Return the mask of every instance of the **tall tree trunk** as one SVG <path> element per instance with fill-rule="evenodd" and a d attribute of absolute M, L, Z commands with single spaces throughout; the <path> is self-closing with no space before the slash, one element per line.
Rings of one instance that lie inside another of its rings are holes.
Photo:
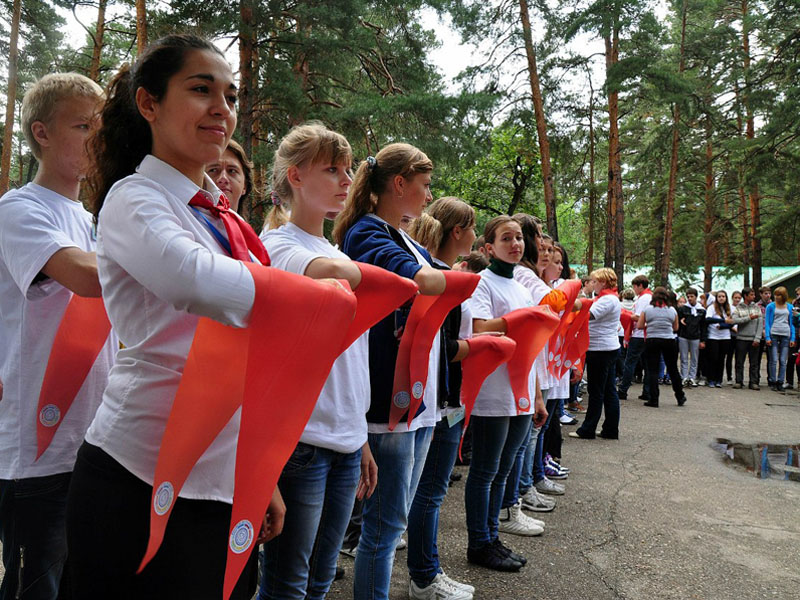
<path fill-rule="evenodd" d="M 613 224 L 611 236 L 612 240 L 614 268 L 619 282 L 623 286 L 624 262 L 624 210 L 622 188 L 620 152 L 618 122 L 618 90 L 610 90 L 608 100 L 609 122 L 609 155 L 608 178 L 608 202 Z M 605 37 L 606 53 L 606 75 L 619 61 L 619 38 L 618 27 L 615 23 L 612 37 Z"/>
<path fill-rule="evenodd" d="M 664 259 L 664 252 L 665 210 L 666 204 L 665 197 L 659 195 L 659 200 L 653 209 L 652 215 L 656 226 L 656 233 L 653 246 L 654 254 L 654 268 L 656 273 L 662 274 L 662 266 Z M 660 285 L 664 285 L 662 281 Z"/>
<path fill-rule="evenodd" d="M 704 186 L 705 214 L 703 230 L 704 234 L 704 291 L 707 293 L 711 291 L 712 283 L 712 273 L 715 256 L 715 249 L 713 233 L 714 222 L 716 218 L 713 161 L 712 126 L 710 115 L 706 115 L 705 122 L 705 182 Z"/>
<path fill-rule="evenodd" d="M 678 166 L 680 107 L 676 102 L 673 108 L 673 125 L 671 153 L 668 188 L 666 200 L 666 212 L 664 222 L 663 255 L 660 266 L 660 278 L 662 286 L 667 286 L 669 282 L 669 273 L 671 256 L 674 212 L 674 206 Z M 682 5 L 681 26 L 681 38 L 679 54 L 679 68 L 678 72 L 682 75 L 685 69 L 685 39 L 687 16 L 687 0 L 684 0 Z"/>
<path fill-rule="evenodd" d="M 749 288 L 751 284 L 750 271 L 750 255 L 751 245 L 749 223 L 749 210 L 748 201 L 744 187 L 744 170 L 741 162 L 737 169 L 737 183 L 739 199 L 739 206 L 740 226 L 742 230 L 743 239 L 742 258 L 744 266 L 744 286 Z M 737 81 L 734 88 L 736 104 L 737 122 L 737 129 L 739 135 L 743 135 L 743 121 L 740 91 Z"/>
<path fill-rule="evenodd" d="M 105 19 L 105 15 L 107 0 L 99 0 L 98 7 L 98 14 L 95 32 L 93 35 L 93 48 L 90 69 L 90 78 L 95 81 L 99 81 L 99 74 L 102 50 L 104 42 Z"/>
<path fill-rule="evenodd" d="M 591 80 L 591 74 L 589 74 L 590 100 L 589 98 L 589 141 L 590 145 L 589 164 L 589 226 L 586 263 L 587 265 L 587 275 L 594 269 L 594 251 L 595 217 L 597 201 L 595 183 L 595 139 L 593 118 L 594 106 L 594 92 Z"/>
<path fill-rule="evenodd" d="M 616 126 L 616 119 L 611 119 L 613 92 L 608 95 L 608 109 L 610 121 L 609 128 L 609 140 L 607 178 L 606 221 L 606 227 L 604 261 L 604 267 L 613 267 L 615 252 L 615 222 L 616 207 L 613 181 L 614 177 L 614 155 L 618 142 L 618 132 Z M 604 37 L 606 66 L 606 73 L 607 77 L 612 64 L 612 44 L 610 36 Z M 614 113 L 618 109 L 614 103 Z M 616 133 L 617 137 L 612 136 Z"/>
<path fill-rule="evenodd" d="M 253 0 L 240 0 L 239 64 L 240 84 L 238 93 L 239 107 L 239 128 L 241 144 L 248 158 L 252 157 L 254 130 L 254 102 L 253 93 L 256 88 L 255 74 L 253 67 L 256 42 L 253 5 Z M 253 199 L 251 195 L 239 210 L 246 221 L 251 217 Z"/>
<path fill-rule="evenodd" d="M 548 232 L 554 240 L 558 241 L 556 202 L 550 160 L 550 152 L 547 128 L 543 107 L 543 102 L 540 88 L 536 58 L 532 37 L 527 0 L 519 0 L 520 12 L 527 59 L 529 76 L 535 116 L 543 182 L 547 227 Z"/>
<path fill-rule="evenodd" d="M 754 183 L 750 187 L 749 197 L 752 234 L 752 251 L 753 287 L 757 289 L 762 286 L 762 251 L 760 233 L 760 198 L 758 185 Z M 746 137 L 749 141 L 754 139 L 754 118 L 748 97 L 750 81 L 750 57 L 748 11 L 748 0 L 742 0 L 742 42 L 745 89 L 741 99 L 746 113 Z"/>
<path fill-rule="evenodd" d="M 146 0 L 135 0 L 136 8 L 136 21 L 137 43 L 137 54 L 140 55 L 142 54 L 147 45 L 147 25 Z"/>
<path fill-rule="evenodd" d="M 9 189 L 11 157 L 13 150 L 13 137 L 17 82 L 18 56 L 18 42 L 21 13 L 21 0 L 14 0 L 10 37 L 10 47 L 8 60 L 9 64 L 6 105 L 5 124 L 2 151 L 0 155 L 0 196 Z"/>

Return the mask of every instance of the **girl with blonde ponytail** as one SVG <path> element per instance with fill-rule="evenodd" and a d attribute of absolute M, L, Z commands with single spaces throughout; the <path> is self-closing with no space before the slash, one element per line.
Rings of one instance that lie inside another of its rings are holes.
<path fill-rule="evenodd" d="M 356 496 L 372 495 L 377 479 L 377 468 L 368 447 L 366 413 L 369 405 L 368 336 L 366 332 L 336 360 L 298 444 L 282 472 L 278 485 L 287 506 L 283 535 L 265 544 L 262 552 L 259 600 L 298 598 L 324 598 L 334 578 L 338 555 Z M 322 233 L 325 216 L 342 211 L 351 183 L 352 148 L 343 136 L 316 122 L 310 122 L 293 128 L 281 141 L 275 154 L 272 177 L 272 195 L 280 200 L 271 214 L 273 227 L 261 235 L 274 267 L 309 277 L 346 279 L 354 289 L 361 282 L 361 271 L 347 256 L 332 246 Z"/>
<path fill-rule="evenodd" d="M 463 424 L 463 410 L 460 399 L 461 381 L 461 362 L 470 348 L 464 340 L 472 337 L 472 316 L 466 302 L 450 311 L 443 325 L 443 355 L 447 385 L 440 386 L 439 402 L 445 417 L 437 423 L 408 519 L 408 559 L 410 598 L 443 597 L 451 600 L 472 598 L 474 587 L 451 580 L 440 567 L 437 537 L 440 507 L 448 490 L 450 475 L 456 460 Z M 429 250 L 433 258 L 435 269 L 450 270 L 458 258 L 469 254 L 475 239 L 475 211 L 459 198 L 445 197 L 437 200 L 413 222 L 409 234 Z"/>
<path fill-rule="evenodd" d="M 354 599 L 388 599 L 395 547 L 407 525 L 408 514 L 429 446 L 434 426 L 442 415 L 436 402 L 428 403 L 425 410 L 415 416 L 409 428 L 406 417 L 390 432 L 389 419 L 395 365 L 400 337 L 411 306 L 405 305 L 374 326 L 369 333 L 369 354 L 371 402 L 367 415 L 369 444 L 380 474 L 376 492 L 364 502 L 361 536 L 356 554 L 354 584 Z M 416 281 L 422 294 L 439 295 L 445 288 L 445 276 L 431 265 L 433 260 L 428 252 L 399 230 L 401 219 L 405 216 L 417 219 L 431 199 L 430 186 L 433 164 L 423 152 L 409 144 L 395 143 L 384 148 L 374 157 L 369 157 L 359 165 L 344 209 L 337 220 L 333 234 L 343 251 L 354 260 L 373 264 Z M 441 339 L 438 333 L 431 348 L 425 398 L 438 398 Z"/>

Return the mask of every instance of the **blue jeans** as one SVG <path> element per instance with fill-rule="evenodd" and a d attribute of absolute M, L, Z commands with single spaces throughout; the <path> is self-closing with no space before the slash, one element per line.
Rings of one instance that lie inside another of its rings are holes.
<path fill-rule="evenodd" d="M 619 394 L 627 395 L 628 390 L 632 383 L 635 368 L 644 351 L 645 341 L 643 338 L 638 338 L 630 337 L 629 344 L 627 350 L 622 379 L 619 385 Z M 649 397 L 650 388 L 647 377 L 647 366 L 644 364 L 643 391 L 643 396 Z"/>
<path fill-rule="evenodd" d="M 433 432 L 434 427 L 424 427 L 412 432 L 369 434 L 370 448 L 378 467 L 378 485 L 372 496 L 364 501 L 362 517 L 362 530 L 356 554 L 354 580 L 354 600 L 388 600 L 391 576 L 396 544 L 407 526 L 409 512 L 423 468 Z"/>
<path fill-rule="evenodd" d="M 408 548 L 407 561 L 410 577 L 418 586 L 425 587 L 433 580 L 440 571 L 437 540 L 440 508 L 449 487 L 449 480 L 456 458 L 463 426 L 463 420 L 451 427 L 448 421 L 445 417 L 436 425 L 420 479 L 408 517 Z"/>
<path fill-rule="evenodd" d="M 779 335 L 771 335 L 771 346 L 769 347 L 768 362 L 768 379 L 770 383 L 777 384 L 783 384 L 785 380 L 786 368 L 789 350 L 789 336 Z M 777 378 L 776 375 L 776 365 L 777 367 Z"/>
<path fill-rule="evenodd" d="M 544 434 L 551 419 L 555 402 L 555 398 L 552 402 L 548 399 L 549 389 L 541 390 L 549 414 L 545 425 L 537 429 L 531 421 L 530 431 L 520 448 L 507 484 L 503 499 L 502 508 L 507 508 L 515 505 L 519 499 L 523 495 L 538 481 L 544 476 L 535 479 L 535 452 L 538 445 L 543 444 Z M 516 481 L 518 485 L 510 486 L 511 481 Z"/>
<path fill-rule="evenodd" d="M 282 534 L 263 546 L 260 556 L 262 578 L 258 596 L 258 600 L 283 599 L 324 598 L 334 578 L 338 554 L 353 507 L 360 471 L 361 450 L 346 454 L 300 442 L 284 467 L 278 483 L 287 510 Z"/>
<path fill-rule="evenodd" d="M 544 435 L 548 428 L 557 411 L 557 406 L 560 399 L 552 398 L 547 400 L 546 406 L 548 414 L 547 420 L 542 427 L 540 435 L 537 438 L 533 455 L 532 465 L 533 483 L 538 482 L 545 478 L 545 472 L 543 459 L 544 451 Z M 527 486 L 524 491 L 528 490 L 531 486 Z M 520 486 L 521 491 L 523 486 Z"/>
<path fill-rule="evenodd" d="M 65 514 L 71 472 L 53 475 L 15 480 L 0 480 L 0 534 L 5 572 L 0 590 L 0 599 L 23 598 L 27 600 L 53 600 L 57 598 L 67 553 Z"/>
<path fill-rule="evenodd" d="M 471 421 L 473 429 L 473 454 L 465 489 L 465 505 L 469 548 L 479 548 L 497 539 L 498 521 L 507 482 L 519 450 L 530 431 L 531 414 L 513 417 L 486 417 L 474 416 Z M 519 483 L 514 480 L 514 487 Z"/>
<path fill-rule="evenodd" d="M 609 351 L 587 351 L 586 356 L 587 381 L 588 387 L 589 401 L 585 419 L 576 432 L 582 437 L 589 439 L 596 438 L 596 429 L 604 408 L 605 410 L 605 418 L 602 428 L 603 437 L 617 438 L 620 415 L 619 401 L 614 383 L 615 373 L 614 366 L 618 349 Z M 629 357 L 631 347 L 629 346 Z"/>

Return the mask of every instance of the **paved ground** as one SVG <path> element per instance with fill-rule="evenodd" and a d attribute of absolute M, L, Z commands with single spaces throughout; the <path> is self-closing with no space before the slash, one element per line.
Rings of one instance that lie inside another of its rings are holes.
<path fill-rule="evenodd" d="M 778 480 L 759 480 L 746 470 L 729 466 L 711 445 L 717 436 L 747 442 L 800 443 L 800 397 L 793 393 L 779 394 L 764 388 L 760 393 L 744 390 L 699 388 L 689 389 L 686 407 L 676 407 L 670 390 L 662 386 L 661 409 L 646 408 L 637 400 L 622 401 L 621 440 L 565 440 L 564 463 L 572 468 L 566 492 L 555 511 L 544 517 L 549 527 L 541 538 L 503 537 L 509 545 L 529 558 L 529 564 L 518 574 L 500 574 L 470 565 L 465 559 L 466 537 L 463 512 L 464 480 L 452 487 L 444 507 L 439 539 L 444 567 L 450 575 L 477 587 L 476 598 L 499 600 L 556 599 L 572 600 L 651 599 L 800 599 L 800 483 Z M 404 550 L 396 559 L 391 599 L 408 598 Z M 337 582 L 328 597 L 337 600 L 352 597 L 352 559 L 343 557 L 341 563 L 348 571 L 344 580 Z M 641 386 L 634 386 L 628 397 L 637 398 Z M 458 467 L 465 477 L 468 468 Z"/>
<path fill-rule="evenodd" d="M 466 537 L 463 512 L 464 480 L 452 487 L 444 506 L 439 543 L 445 569 L 453 576 L 477 587 L 476 598 L 499 600 L 558 599 L 568 600 L 665 599 L 743 600 L 769 598 L 792 600 L 800 597 L 800 483 L 778 480 L 760 480 L 744 470 L 727 465 L 711 444 L 718 436 L 745 442 L 800 443 L 800 395 L 742 391 L 725 387 L 721 389 L 697 388 L 688 391 L 689 402 L 681 409 L 672 403 L 670 391 L 662 386 L 662 408 L 650 409 L 637 400 L 623 401 L 620 441 L 565 439 L 564 463 L 573 469 L 556 511 L 545 516 L 549 528 L 541 538 L 503 537 L 509 545 L 529 558 L 529 565 L 517 574 L 497 573 L 470 565 L 465 559 Z M 397 556 L 391 595 L 392 600 L 407 599 L 405 551 Z M 352 598 L 352 559 L 343 557 L 341 563 L 347 570 L 345 579 L 335 584 L 328 597 L 334 600 Z M 635 385 L 629 396 L 635 399 L 641 388 Z M 457 467 L 466 477 L 466 467 Z"/>

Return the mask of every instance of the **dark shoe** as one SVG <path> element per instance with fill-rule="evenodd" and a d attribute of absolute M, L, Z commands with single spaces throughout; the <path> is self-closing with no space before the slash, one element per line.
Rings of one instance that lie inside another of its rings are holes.
<path fill-rule="evenodd" d="M 618 440 L 619 438 L 618 434 L 616 435 L 611 435 L 601 432 L 596 435 L 600 438 L 611 440 Z"/>
<path fill-rule="evenodd" d="M 452 471 L 450 475 L 449 480 L 448 487 L 452 486 L 455 483 L 461 480 L 463 476 L 460 472 Z"/>
<path fill-rule="evenodd" d="M 734 390 L 735 389 L 741 389 L 743 388 L 743 384 L 738 382 L 732 386 Z"/>
<path fill-rule="evenodd" d="M 685 394 L 680 395 L 682 396 L 677 397 L 677 402 L 678 406 L 684 406 L 685 402 L 686 402 L 687 398 Z"/>
<path fill-rule="evenodd" d="M 468 562 L 494 570 L 506 572 L 516 572 L 520 570 L 523 564 L 503 554 L 491 543 L 488 543 L 479 548 L 468 548 L 467 553 L 467 558 Z"/>
<path fill-rule="evenodd" d="M 496 548 L 500 554 L 504 555 L 513 560 L 522 564 L 523 566 L 527 564 L 527 559 L 523 556 L 515 552 L 508 547 L 504 545 L 500 539 L 497 537 L 493 543 Z"/>
<path fill-rule="evenodd" d="M 342 579 L 345 575 L 345 569 L 337 564 L 335 572 L 334 581 L 337 581 Z"/>
<path fill-rule="evenodd" d="M 639 400 L 647 401 L 650 401 L 650 397 L 643 394 L 638 397 Z"/>
<path fill-rule="evenodd" d="M 760 387 L 759 385 L 754 383 L 750 383 L 748 387 L 749 387 L 750 390 L 759 391 L 760 391 Z"/>
<path fill-rule="evenodd" d="M 619 391 L 617 392 L 619 400 L 627 400 L 627 393 L 619 392 Z"/>
<path fill-rule="evenodd" d="M 656 402 L 649 400 L 645 402 L 644 401 L 644 406 L 653 407 L 658 408 L 659 405 L 657 401 Z"/>
<path fill-rule="evenodd" d="M 587 439 L 594 439 L 594 436 L 587 436 L 581 433 L 577 430 L 576 431 L 572 431 L 568 433 L 568 437 L 574 438 Z"/>

